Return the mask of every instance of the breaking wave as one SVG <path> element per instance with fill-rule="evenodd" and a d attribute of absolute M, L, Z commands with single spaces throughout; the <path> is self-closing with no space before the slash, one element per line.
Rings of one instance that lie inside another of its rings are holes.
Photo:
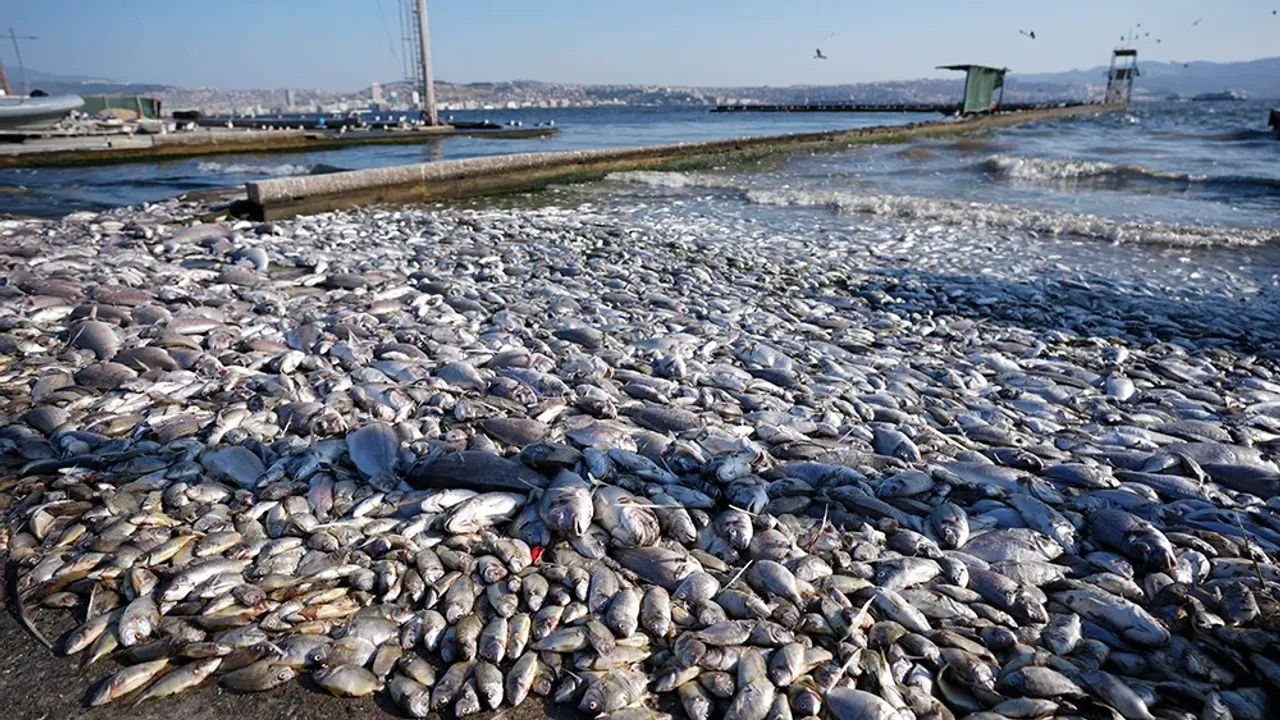
<path fill-rule="evenodd" d="M 1050 236 L 1075 236 L 1119 243 L 1132 243 L 1190 247 L 1227 246 L 1250 247 L 1280 240 L 1280 231 L 1261 228 L 1219 228 L 1105 219 L 1091 215 L 1040 210 L 1008 205 L 890 195 L 868 195 L 828 190 L 757 189 L 746 191 L 747 201 L 760 205 L 831 208 L 843 214 L 862 214 L 959 226 L 977 226 L 1006 231 L 1017 231 Z"/>
<path fill-rule="evenodd" d="M 264 164 L 242 163 L 227 163 L 216 161 L 199 161 L 197 165 L 197 170 L 202 173 L 214 175 L 234 174 L 247 175 L 259 175 L 276 177 L 281 176 L 292 176 L 320 174 L 339 171 L 343 169 L 321 163 L 317 164 L 297 163 Z"/>
<path fill-rule="evenodd" d="M 633 171 L 610 174 L 608 178 L 615 181 L 668 189 L 706 188 L 736 190 L 749 203 L 769 206 L 830 208 L 842 214 L 864 214 L 896 219 L 1053 236 L 1072 236 L 1116 243 L 1164 245 L 1174 247 L 1250 247 L 1280 241 L 1280 229 L 1253 227 L 1230 228 L 1105 218 L 1090 214 L 1074 213 L 1014 205 L 884 194 L 867 194 L 846 190 L 753 187 L 740 179 L 709 174 L 668 171 Z M 1034 164 L 1017 165 L 1027 172 L 1058 173 L 1057 177 L 1087 177 L 1110 173 L 1149 172 L 1143 167 L 1114 165 L 1107 163 L 1036 160 Z M 1189 176 L 1167 173 L 1170 179 L 1177 178 L 1179 182 L 1197 182 Z"/>
<path fill-rule="evenodd" d="M 1266 195 L 1280 192 L 1280 178 L 1252 176 L 1209 176 L 1159 170 L 1139 165 L 1125 165 L 1096 161 L 1059 160 L 1001 155 L 993 155 L 982 164 L 982 170 L 1002 177 L 1042 183 L 1069 182 L 1095 182 L 1101 184 L 1126 181 L 1173 185 L 1183 188 L 1192 186 L 1225 189 L 1233 192 Z"/>
<path fill-rule="evenodd" d="M 740 188 L 740 183 L 733 179 L 700 173 L 689 173 L 674 171 L 625 171 L 608 174 L 606 179 L 611 181 L 671 189 L 700 188 Z"/>
<path fill-rule="evenodd" d="M 1071 180 L 1095 178 L 1140 179 L 1168 180 L 1186 183 L 1204 182 L 1208 177 L 1152 169 L 1136 165 L 1119 165 L 1098 161 L 1057 160 L 1001 155 L 993 155 L 984 164 L 985 169 L 1006 177 L 1028 180 Z"/>

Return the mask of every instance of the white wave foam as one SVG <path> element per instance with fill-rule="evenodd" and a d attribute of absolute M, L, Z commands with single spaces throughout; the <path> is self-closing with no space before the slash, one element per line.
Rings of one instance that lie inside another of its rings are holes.
<path fill-rule="evenodd" d="M 244 174 L 278 176 L 307 175 L 312 174 L 318 166 L 311 164 L 304 164 L 284 163 L 269 165 L 262 165 L 247 163 L 225 163 L 217 161 L 201 161 L 196 164 L 199 171 L 206 174 Z"/>
<path fill-rule="evenodd" d="M 830 207 L 843 214 L 864 214 L 961 226 L 979 226 L 1006 231 L 1021 231 L 1040 235 L 1061 236 L 1071 235 L 1120 243 L 1140 243 L 1187 247 L 1224 246 L 1254 246 L 1280 240 L 1280 231 L 1257 228 L 1222 228 L 1112 220 L 1085 214 L 1074 214 L 1005 205 L 924 198 L 911 196 L 863 195 L 838 191 L 812 191 L 792 189 L 758 190 L 746 191 L 747 201 L 763 205 L 809 207 Z"/>
<path fill-rule="evenodd" d="M 606 180 L 671 189 L 700 188 L 737 188 L 741 185 L 733 179 L 706 174 L 671 171 L 625 171 L 608 174 Z"/>
<path fill-rule="evenodd" d="M 1133 165 L 1120 165 L 1099 161 L 1058 160 L 1002 155 L 995 155 L 987 159 L 987 167 L 1000 174 L 1011 178 L 1036 181 L 1067 180 L 1112 177 L 1146 178 L 1186 182 L 1201 182 L 1207 179 L 1203 176 L 1164 171 Z"/>

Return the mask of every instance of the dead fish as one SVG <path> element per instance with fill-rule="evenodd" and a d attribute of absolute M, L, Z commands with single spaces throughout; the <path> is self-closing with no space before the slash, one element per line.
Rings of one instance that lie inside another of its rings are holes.
<path fill-rule="evenodd" d="M 828 691 L 826 698 L 826 706 L 829 716 L 836 720 L 897 720 L 899 714 L 890 704 L 876 695 L 868 692 L 851 688 L 839 687 Z"/>
<path fill-rule="evenodd" d="M 266 471 L 264 463 L 248 449 L 238 446 L 221 448 L 203 453 L 200 458 L 201 465 L 217 480 L 227 480 L 242 488 L 253 489 Z"/>
<path fill-rule="evenodd" d="M 223 687 L 236 692 L 260 692 L 273 689 L 290 681 L 296 677 L 296 671 L 293 667 L 278 663 L 273 660 L 260 660 L 243 668 L 226 673 L 220 677 L 219 682 Z"/>
<path fill-rule="evenodd" d="M 473 533 L 490 526 L 502 520 L 510 519 L 525 503 L 525 495 L 512 493 L 488 492 L 469 498 L 454 507 L 445 523 L 445 530 L 451 533 Z"/>
<path fill-rule="evenodd" d="M 135 705 L 149 699 L 160 698 L 174 695 L 201 684 L 217 669 L 222 662 L 221 658 L 211 658 L 190 663 L 174 670 L 161 677 L 144 691 L 139 697 Z"/>
<path fill-rule="evenodd" d="M 591 525 L 594 509 L 589 487 L 585 481 L 575 473 L 567 471 L 561 471 L 542 495 L 538 505 L 538 513 L 548 528 L 563 537 L 574 538 L 583 536 Z"/>
<path fill-rule="evenodd" d="M 406 474 L 407 483 L 417 488 L 442 488 L 465 487 L 479 491 L 492 491 L 525 492 L 546 487 L 547 478 L 517 462 L 479 451 L 460 451 L 422 460 L 410 467 Z"/>
<path fill-rule="evenodd" d="M 382 684 L 374 674 L 365 668 L 351 665 L 338 665 L 317 670 L 312 676 L 318 686 L 337 697 L 363 697 L 371 694 L 382 688 Z"/>
<path fill-rule="evenodd" d="M 392 427 L 384 423 L 371 423 L 346 435 L 346 445 L 352 461 L 363 476 L 374 486 L 381 489 L 388 489 L 398 484 L 397 470 L 399 439 Z"/>
<path fill-rule="evenodd" d="M 112 326 L 98 320 L 87 320 L 76 324 L 70 331 L 70 342 L 74 347 L 92 351 L 99 360 L 110 360 L 120 351 L 121 341 Z"/>
<path fill-rule="evenodd" d="M 88 698 L 88 705 L 94 707 L 111 702 L 140 688 L 149 682 L 169 664 L 167 657 L 157 660 L 128 666 L 100 681 L 90 692 Z"/>
<path fill-rule="evenodd" d="M 396 674 L 387 683 L 387 689 L 392 699 L 400 709 L 411 717 L 422 718 L 430 714 L 430 691 L 428 687 L 408 677 Z"/>

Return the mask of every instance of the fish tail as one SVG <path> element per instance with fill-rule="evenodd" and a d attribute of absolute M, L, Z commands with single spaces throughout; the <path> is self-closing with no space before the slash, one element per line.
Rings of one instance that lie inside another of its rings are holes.
<path fill-rule="evenodd" d="M 17 588 L 18 580 L 18 564 L 9 558 L 5 564 L 5 580 L 6 604 L 9 610 L 22 627 L 26 629 L 33 637 L 48 649 L 52 650 L 52 643 L 45 638 L 27 616 Z"/>

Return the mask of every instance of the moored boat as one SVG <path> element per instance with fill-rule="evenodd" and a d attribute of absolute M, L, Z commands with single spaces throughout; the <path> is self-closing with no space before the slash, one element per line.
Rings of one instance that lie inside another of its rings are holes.
<path fill-rule="evenodd" d="M 22 131 L 36 130 L 50 127 L 84 104 L 83 99 L 75 95 L 59 95 L 53 96 L 40 94 L 29 96 L 0 96 L 0 132 L 17 130 Z"/>

